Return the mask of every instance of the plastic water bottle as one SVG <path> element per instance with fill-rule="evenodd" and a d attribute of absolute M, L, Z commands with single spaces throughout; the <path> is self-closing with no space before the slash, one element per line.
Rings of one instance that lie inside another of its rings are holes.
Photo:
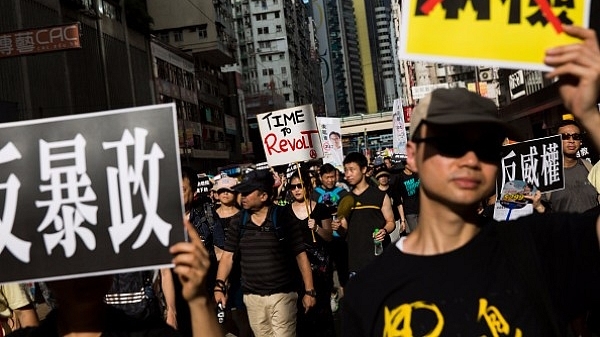
<path fill-rule="evenodd" d="M 333 237 L 335 237 L 339 238 L 340 236 L 338 232 L 337 231 L 333 231 Z M 332 215 L 332 220 L 337 220 L 337 213 L 336 213 Z"/>
<path fill-rule="evenodd" d="M 375 239 L 375 235 L 379 232 L 379 229 L 375 228 L 373 233 L 374 247 L 374 255 L 377 256 L 383 253 L 383 248 L 382 241 Z"/>

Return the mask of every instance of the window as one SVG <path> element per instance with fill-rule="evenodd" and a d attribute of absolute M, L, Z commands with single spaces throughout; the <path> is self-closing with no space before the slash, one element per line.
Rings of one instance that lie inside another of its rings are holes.
<path fill-rule="evenodd" d="M 200 27 L 198 31 L 199 40 L 200 39 L 206 39 L 208 37 L 207 28 L 205 27 Z"/>
<path fill-rule="evenodd" d="M 285 96 L 284 97 L 286 102 L 290 102 L 290 94 L 288 93 L 283 95 Z"/>
<path fill-rule="evenodd" d="M 168 43 L 169 43 L 169 33 L 167 32 L 162 32 L 158 34 L 159 39 L 163 42 Z"/>
<path fill-rule="evenodd" d="M 269 68 L 268 71 L 269 75 L 273 75 L 274 73 L 273 69 L 271 68 Z"/>
<path fill-rule="evenodd" d="M 183 32 L 181 30 L 178 30 L 174 31 L 174 40 L 175 42 L 179 42 L 183 41 Z"/>
<path fill-rule="evenodd" d="M 262 73 L 264 76 L 268 75 L 268 70 L 267 69 L 263 69 Z"/>
<path fill-rule="evenodd" d="M 282 67 L 281 69 L 281 73 L 284 74 L 288 73 L 287 72 L 287 71 L 286 67 Z"/>
<path fill-rule="evenodd" d="M 276 18 L 280 18 L 280 12 L 278 11 L 274 13 L 275 17 Z"/>
<path fill-rule="evenodd" d="M 282 26 L 280 25 L 276 25 L 276 32 L 281 32 L 282 30 Z"/>

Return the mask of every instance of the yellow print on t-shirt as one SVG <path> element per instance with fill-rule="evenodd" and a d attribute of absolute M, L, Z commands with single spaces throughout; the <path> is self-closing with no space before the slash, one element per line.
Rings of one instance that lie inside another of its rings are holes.
<path fill-rule="evenodd" d="M 418 301 L 410 303 L 405 303 L 391 310 L 387 307 L 384 308 L 384 320 L 383 337 L 412 337 L 413 333 L 411 326 L 411 322 L 413 313 L 418 310 L 423 310 L 428 311 L 435 315 L 437 322 L 430 328 L 432 329 L 423 336 L 428 337 L 434 337 L 441 336 L 445 322 L 444 317 L 440 309 L 435 304 L 422 301 Z M 522 337 L 522 331 L 516 327 L 512 336 L 510 326 L 499 310 L 496 307 L 489 305 L 487 299 L 481 298 L 479 301 L 479 308 L 477 317 L 477 321 L 484 320 L 490 330 L 491 336 L 495 337 L 506 336 Z"/>

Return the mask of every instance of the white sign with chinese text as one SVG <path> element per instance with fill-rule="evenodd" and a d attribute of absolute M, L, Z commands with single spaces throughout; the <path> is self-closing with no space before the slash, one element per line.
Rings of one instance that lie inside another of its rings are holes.
<path fill-rule="evenodd" d="M 342 141 L 340 118 L 317 117 L 317 122 L 323 150 L 323 163 L 330 163 L 339 170 L 343 170 L 343 158 L 344 160 Z"/>
<path fill-rule="evenodd" d="M 266 156 L 267 161 L 270 166 L 282 165 L 294 162 L 317 159 L 323 157 L 323 152 L 315 118 L 311 104 L 297 107 L 274 111 L 257 115 L 257 119 L 260 131 L 262 141 Z"/>
<path fill-rule="evenodd" d="M 172 258 L 167 248 L 176 242 L 184 240 L 179 151 L 178 147 L 175 106 L 168 104 L 12 123 L 0 124 L 0 258 L 0 283 L 33 280 L 47 280 L 104 274 L 169 266 Z"/>

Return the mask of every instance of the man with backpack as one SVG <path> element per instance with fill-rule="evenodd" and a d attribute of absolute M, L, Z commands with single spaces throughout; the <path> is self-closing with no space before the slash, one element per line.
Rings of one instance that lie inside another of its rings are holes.
<path fill-rule="evenodd" d="M 304 287 L 302 302 L 306 311 L 315 305 L 316 293 L 313 286 L 311 267 L 304 249 L 304 241 L 299 227 L 288 225 L 293 222 L 286 219 L 280 207 L 272 204 L 274 177 L 268 170 L 250 171 L 239 185 L 234 186 L 234 190 L 240 193 L 243 211 L 231 221 L 223 253 L 218 267 L 216 285 L 214 289 L 214 297 L 218 305 L 225 306 L 227 295 L 227 279 L 232 268 L 234 254 L 240 254 L 243 296 L 252 330 L 256 336 L 295 336 L 298 292 L 298 269 L 299 269 Z"/>

